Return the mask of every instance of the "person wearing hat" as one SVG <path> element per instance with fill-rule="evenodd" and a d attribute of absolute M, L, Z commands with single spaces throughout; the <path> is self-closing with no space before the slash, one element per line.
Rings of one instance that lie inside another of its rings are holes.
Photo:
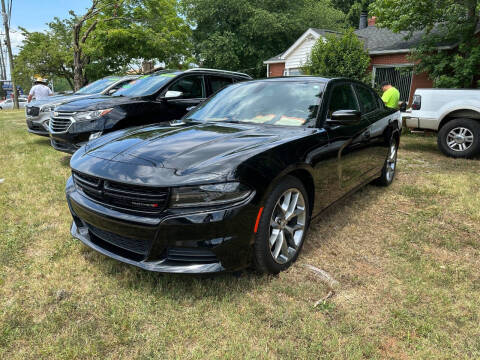
<path fill-rule="evenodd" d="M 382 90 L 383 92 L 382 99 L 386 106 L 390 108 L 396 109 L 400 108 L 398 103 L 400 98 L 400 94 L 398 90 L 388 81 L 385 81 L 381 83 Z"/>
<path fill-rule="evenodd" d="M 37 100 L 41 100 L 47 98 L 53 94 L 52 90 L 45 84 L 47 84 L 47 80 L 42 78 L 37 78 L 35 81 L 34 85 L 29 92 L 28 101 L 29 104 L 34 97 Z"/>

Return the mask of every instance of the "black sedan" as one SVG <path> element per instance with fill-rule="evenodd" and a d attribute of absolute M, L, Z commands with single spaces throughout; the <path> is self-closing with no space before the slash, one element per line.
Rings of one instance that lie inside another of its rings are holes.
<path fill-rule="evenodd" d="M 116 131 L 90 142 L 75 153 L 71 160 L 72 175 L 66 186 L 68 204 L 73 216 L 71 234 L 90 247 L 110 257 L 151 271 L 189 273 L 205 273 L 240 269 L 252 265 L 260 272 L 277 273 L 291 265 L 296 259 L 302 247 L 311 219 L 340 198 L 373 181 L 386 186 L 393 181 L 400 135 L 400 113 L 386 107 L 374 91 L 362 83 L 346 79 L 329 79 L 314 77 L 298 77 L 261 80 L 234 84 L 221 91 L 180 120 L 167 126 L 155 125 Z"/>

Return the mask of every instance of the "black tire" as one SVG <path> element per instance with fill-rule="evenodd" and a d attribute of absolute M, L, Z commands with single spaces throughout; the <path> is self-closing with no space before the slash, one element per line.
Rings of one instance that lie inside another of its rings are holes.
<path fill-rule="evenodd" d="M 447 156 L 455 158 L 470 158 L 475 156 L 480 153 L 480 122 L 472 119 L 458 118 L 448 122 L 439 130 L 438 134 L 437 143 L 440 150 Z M 461 129 L 465 129 L 465 134 L 461 134 Z M 454 137 L 453 134 L 457 134 L 458 138 Z M 471 138 L 473 141 L 466 141 Z"/>
<path fill-rule="evenodd" d="M 390 141 L 388 154 L 381 172 L 381 176 L 374 181 L 375 185 L 387 187 L 393 182 L 395 176 L 398 150 L 398 139 L 393 135 Z"/>
<path fill-rule="evenodd" d="M 310 221 L 310 211 L 308 195 L 304 186 L 300 180 L 292 176 L 286 176 L 277 185 L 268 196 L 260 219 L 255 241 L 254 246 L 254 265 L 256 270 L 261 273 L 265 273 L 276 274 L 288 268 L 297 258 L 301 250 L 308 228 Z M 283 199 L 285 201 L 290 191 L 294 194 L 300 193 L 303 198 L 298 196 L 298 210 L 303 206 L 305 216 L 301 215 L 289 221 L 288 223 L 287 219 L 279 220 L 272 226 L 271 221 L 274 211 L 278 212 L 277 202 Z M 284 246 L 281 246 L 281 252 L 275 260 L 274 254 L 277 243 L 270 245 L 270 238 L 275 227 L 278 231 L 284 233 L 278 241 L 286 244 L 288 256 L 295 250 L 293 256 L 283 258 Z M 299 233 L 300 228 L 294 232 L 286 231 L 300 225 L 303 221 L 303 232 Z M 281 242 L 283 238 L 287 242 Z"/>

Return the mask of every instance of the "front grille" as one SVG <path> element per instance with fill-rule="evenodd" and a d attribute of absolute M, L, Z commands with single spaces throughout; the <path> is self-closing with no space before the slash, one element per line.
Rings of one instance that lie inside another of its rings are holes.
<path fill-rule="evenodd" d="M 93 235 L 99 239 L 110 244 L 123 249 L 137 254 L 146 256 L 148 251 L 149 245 L 145 240 L 134 239 L 126 237 L 121 236 L 98 228 L 92 225 L 88 224 L 87 225 L 90 235 Z"/>
<path fill-rule="evenodd" d="M 207 249 L 191 248 L 171 248 L 167 250 L 167 259 L 171 261 L 189 263 L 213 263 L 218 262 L 216 255 L 211 251 Z"/>
<path fill-rule="evenodd" d="M 32 106 L 33 107 L 26 107 L 26 114 L 29 116 L 38 116 L 41 108 Z"/>
<path fill-rule="evenodd" d="M 164 210 L 167 204 L 169 192 L 167 188 L 156 188 L 118 183 L 74 171 L 73 178 L 75 183 L 83 192 L 87 196 L 101 203 L 128 210 L 146 213 L 156 214 Z"/>
<path fill-rule="evenodd" d="M 72 123 L 72 119 L 54 117 L 50 119 L 50 127 L 51 131 L 57 133 L 66 132 Z"/>

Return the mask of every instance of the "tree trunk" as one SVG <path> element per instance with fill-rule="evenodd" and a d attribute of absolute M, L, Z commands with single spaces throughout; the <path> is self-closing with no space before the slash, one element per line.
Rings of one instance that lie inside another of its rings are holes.
<path fill-rule="evenodd" d="M 5 4 L 4 0 L 1 0 L 2 11 L 2 15 L 4 24 L 6 39 L 6 44 L 8 52 L 10 67 L 10 72 L 12 87 L 14 98 L 13 97 L 14 103 L 14 108 L 17 109 L 19 108 L 18 99 L 18 95 L 15 81 L 14 76 L 14 65 L 13 61 L 14 61 L 12 52 L 11 45 L 9 30 L 8 18 L 6 12 Z"/>

